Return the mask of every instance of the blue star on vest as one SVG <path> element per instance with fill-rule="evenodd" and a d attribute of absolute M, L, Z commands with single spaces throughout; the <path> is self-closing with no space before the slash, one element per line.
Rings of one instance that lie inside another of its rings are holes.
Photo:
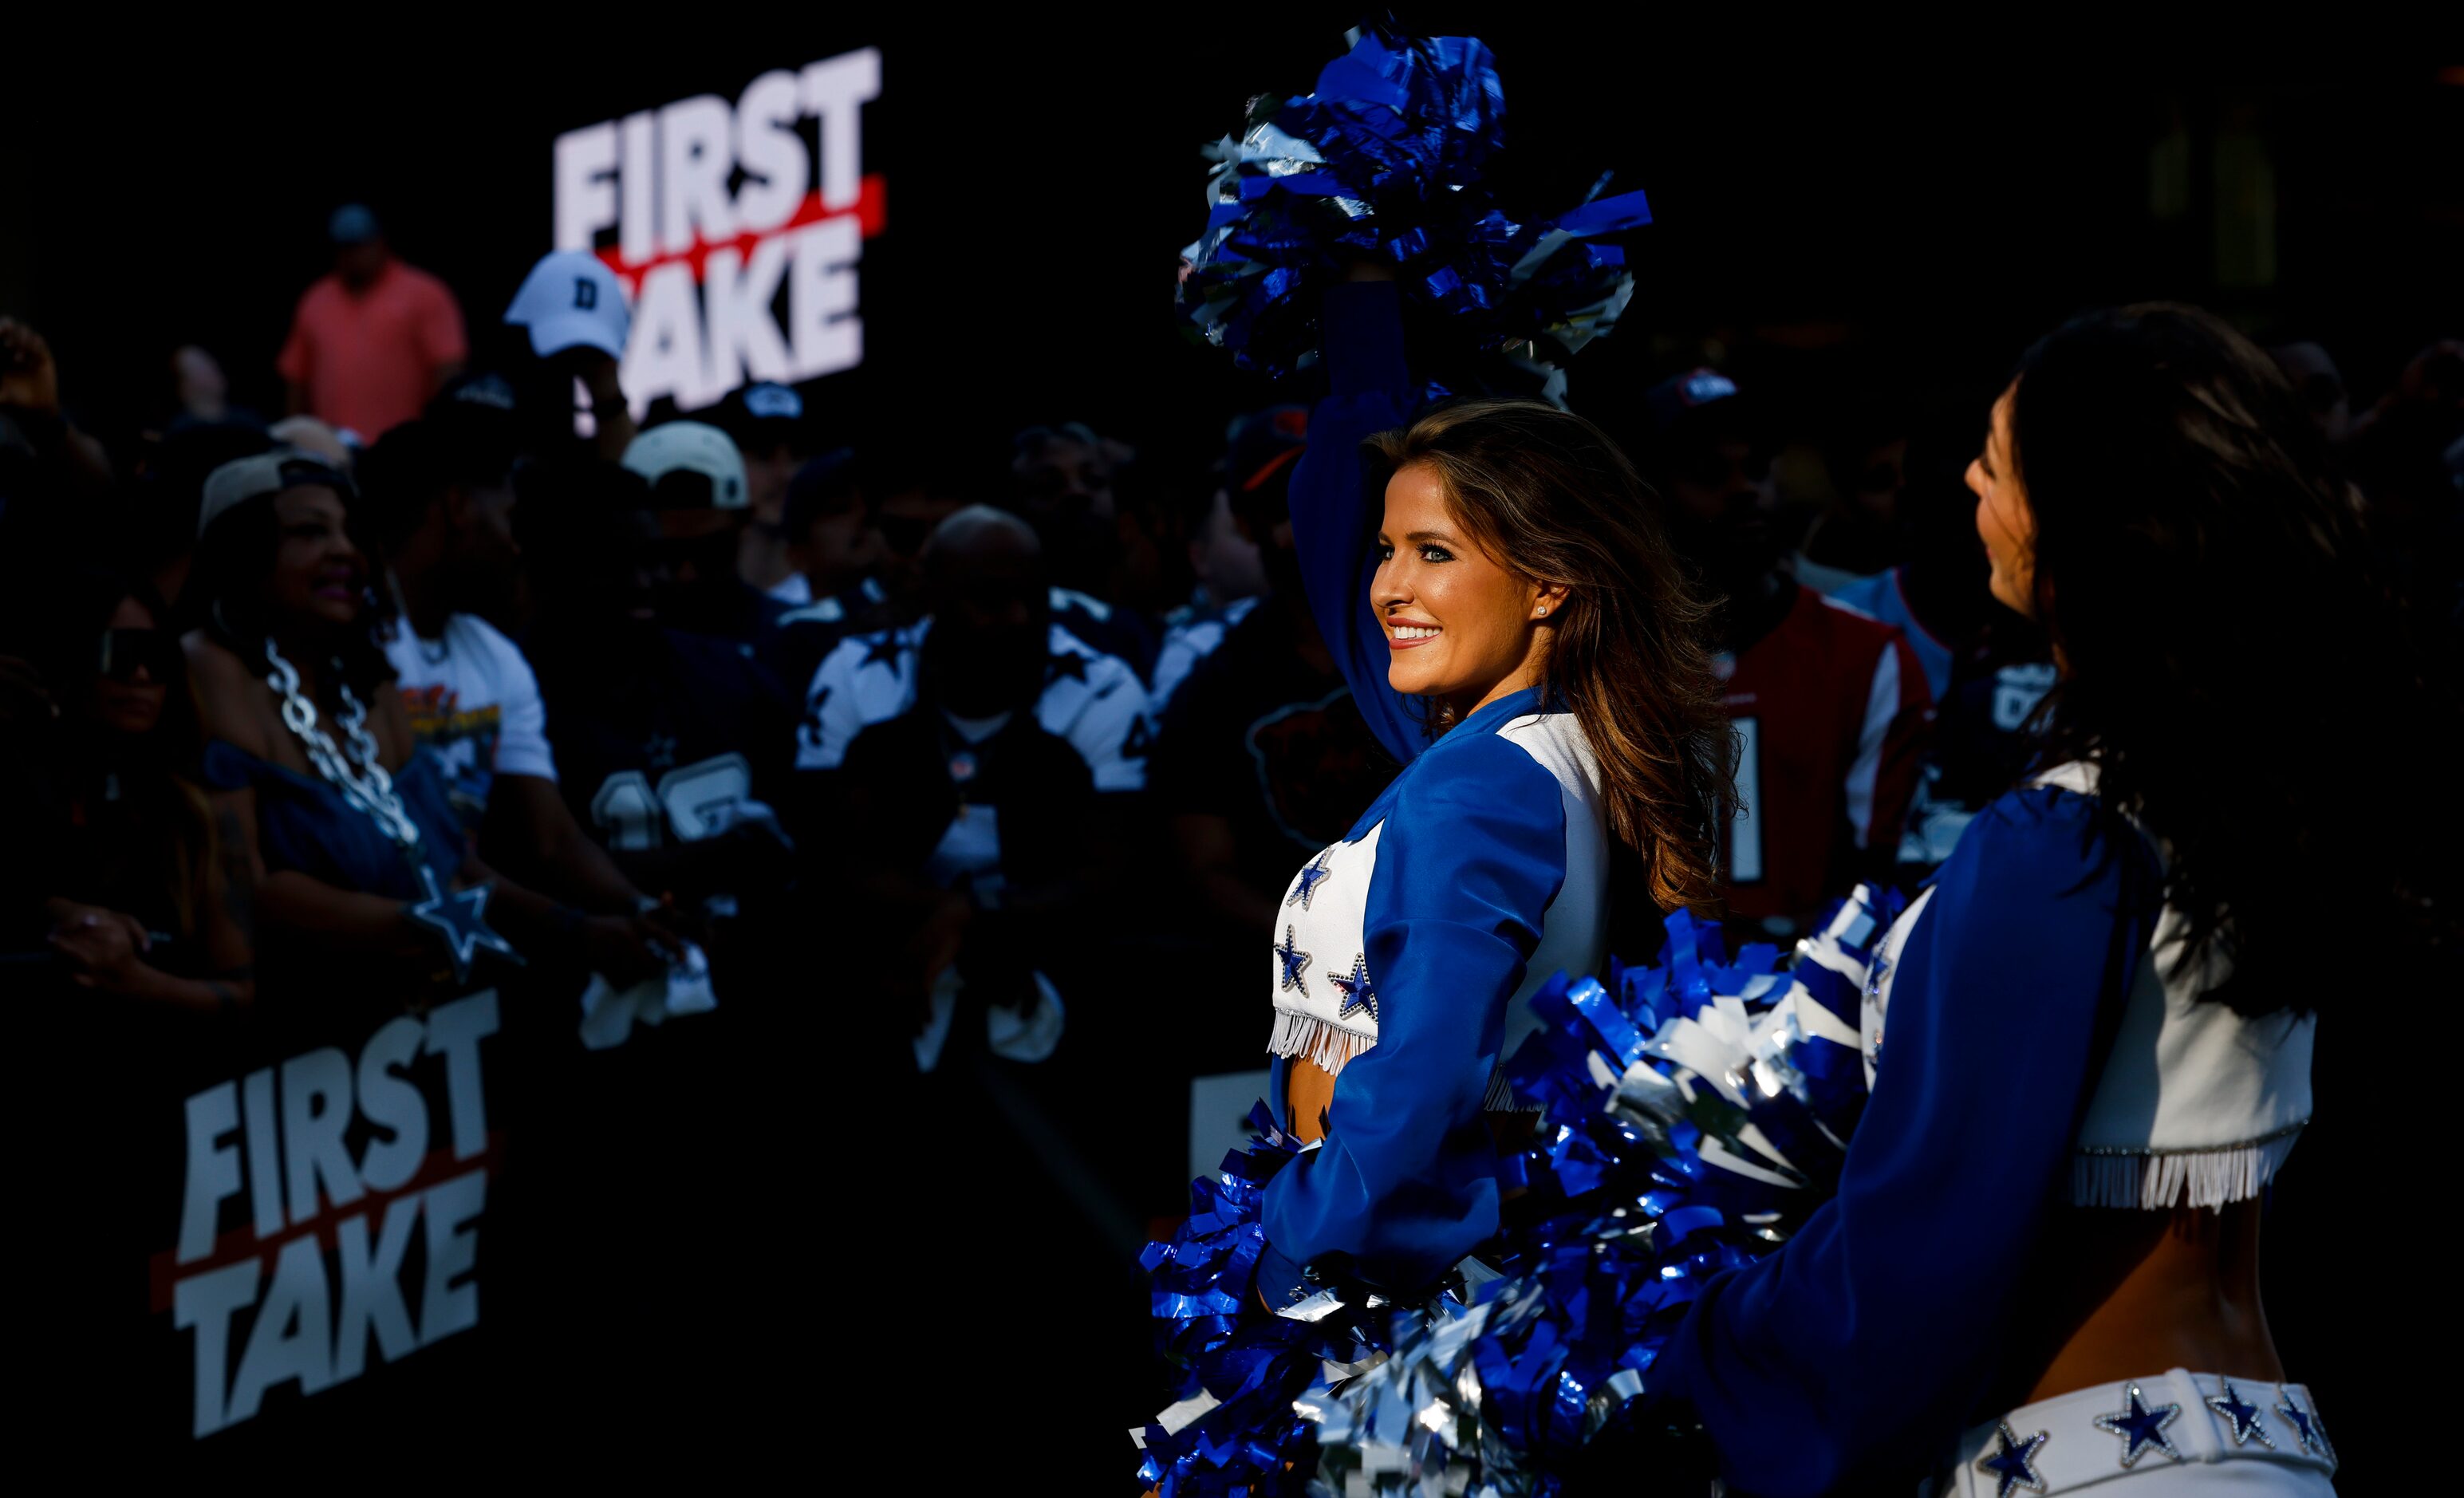
<path fill-rule="evenodd" d="M 423 866 L 418 871 L 427 897 L 408 906 L 408 917 L 435 932 L 444 941 L 452 963 L 457 984 L 468 980 L 476 952 L 483 947 L 519 964 L 524 960 L 517 950 L 484 921 L 484 910 L 491 891 L 484 884 L 451 892 L 443 892 L 432 869 Z"/>
<path fill-rule="evenodd" d="M 1309 909 L 1317 885 L 1331 875 L 1330 860 L 1332 849 L 1329 848 L 1322 851 L 1300 870 L 1286 902 L 1287 908 L 1297 902 L 1305 911 Z"/>
<path fill-rule="evenodd" d="M 2049 1433 L 2041 1431 L 2023 1439 L 2016 1436 L 2004 1421 L 1996 1427 L 2001 1449 L 1987 1454 L 1975 1464 L 1978 1470 L 1998 1480 L 1994 1498 L 2006 1498 L 2019 1487 L 2037 1493 L 2047 1492 L 2047 1485 L 2033 1465 L 2034 1455 L 2049 1439 Z"/>
<path fill-rule="evenodd" d="M 2301 1451 L 2325 1457 L 2331 1456 L 2321 1426 L 2314 1410 L 2305 1410 L 2294 1398 L 2289 1389 L 2279 1385 L 2279 1403 L 2274 1408 L 2294 1426 Z"/>
<path fill-rule="evenodd" d="M 2241 1398 L 2228 1378 L 2220 1377 L 2222 1393 L 2206 1398 L 2204 1403 L 2227 1422 L 2229 1432 L 2236 1447 L 2243 1445 L 2251 1436 L 2255 1436 L 2262 1445 L 2273 1449 L 2274 1444 L 2264 1426 L 2260 1408 Z"/>
<path fill-rule="evenodd" d="M 2178 1463 L 2182 1458 L 2164 1431 L 2181 1414 L 2178 1403 L 2148 1407 L 2136 1382 L 2125 1385 L 2126 1403 L 2123 1412 L 2095 1417 L 2094 1424 L 2124 1442 L 2120 1464 L 2127 1470 L 2151 1445 Z"/>
<path fill-rule="evenodd" d="M 1311 955 L 1296 948 L 1293 926 L 1287 925 L 1284 942 L 1273 949 L 1281 963 L 1281 975 L 1278 991 L 1287 991 L 1303 987 L 1302 975 L 1313 959 Z"/>
<path fill-rule="evenodd" d="M 1338 1018 L 1345 1018 L 1365 1007 L 1375 1023 L 1378 1020 L 1378 999 L 1366 973 L 1365 955 L 1356 955 L 1354 966 L 1349 975 L 1331 972 L 1326 977 L 1344 996 L 1338 1006 Z"/>
<path fill-rule="evenodd" d="M 1049 656 L 1047 681 L 1055 681 L 1067 677 L 1083 683 L 1088 681 L 1088 658 L 1073 651 L 1061 651 Z"/>
<path fill-rule="evenodd" d="M 876 664 L 886 664 L 895 671 L 906 645 L 895 630 L 872 638 L 868 645 L 865 655 L 858 665 L 858 670 Z"/>

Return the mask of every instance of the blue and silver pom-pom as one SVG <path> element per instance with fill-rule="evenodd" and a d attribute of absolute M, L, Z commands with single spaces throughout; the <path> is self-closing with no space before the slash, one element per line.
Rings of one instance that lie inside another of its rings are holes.
<path fill-rule="evenodd" d="M 1750 944 L 1729 958 L 1716 926 L 1675 914 L 1658 964 L 1545 987 L 1532 1001 L 1544 1023 L 1507 1065 L 1515 1088 L 1546 1110 L 1534 1147 L 1524 1158 L 1524 1219 L 1483 1253 L 1499 1270 L 1460 1308 L 1443 1303 L 1397 1319 L 1390 1357 L 1339 1389 L 1302 1398 L 1302 1412 L 1317 1424 L 1321 1492 L 1551 1495 L 1596 1451 L 1604 1432 L 1668 1440 L 1647 1395 L 1650 1367 L 1707 1278 L 1773 1249 L 1832 1195 L 1865 1092 L 1856 1017 L 1870 952 L 1901 907 L 1898 895 L 1860 887 L 1782 967 L 1775 948 Z M 1684 1454 L 1662 1452 L 1661 1466 L 1686 1469 Z"/>
<path fill-rule="evenodd" d="M 1601 239 L 1650 222 L 1650 209 L 1639 190 L 1602 198 L 1603 176 L 1583 204 L 1551 219 L 1519 224 L 1499 209 L 1483 175 L 1503 141 L 1504 98 L 1493 56 L 1475 37 L 1385 38 L 1371 32 L 1322 70 L 1311 95 L 1257 102 L 1244 134 L 1210 147 L 1209 214 L 1199 238 L 1185 250 L 1178 305 L 1206 340 L 1232 352 L 1239 366 L 1282 378 L 1316 360 L 1318 291 L 1355 258 L 1373 257 L 1393 265 L 1410 304 L 1441 316 L 1455 346 L 1504 359 L 1551 399 L 1563 393 L 1553 361 L 1611 330 L 1632 294 L 1623 250 Z"/>
<path fill-rule="evenodd" d="M 1193 1213 L 1171 1240 L 1150 1243 L 1142 1253 L 1161 1349 L 1177 1373 L 1171 1404 L 1132 1437 L 1142 1451 L 1138 1478 L 1161 1498 L 1300 1498 L 1316 1465 L 1316 1426 L 1301 1411 L 1384 1355 L 1388 1309 L 1382 1299 L 1347 1284 L 1332 1283 L 1299 1303 L 1270 1314 L 1259 1295 L 1259 1268 L 1267 1248 L 1259 1220 L 1266 1182 L 1302 1150 L 1260 1103 L 1250 1114 L 1254 1143 L 1223 1157 L 1221 1181 L 1203 1177 L 1192 1183 Z"/>

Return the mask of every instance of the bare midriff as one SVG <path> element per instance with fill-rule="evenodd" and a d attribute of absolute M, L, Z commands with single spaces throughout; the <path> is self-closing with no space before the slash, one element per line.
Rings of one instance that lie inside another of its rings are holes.
<path fill-rule="evenodd" d="M 2031 1276 L 2035 1282 L 2014 1321 L 2004 1373 L 2013 1405 L 2178 1368 L 2259 1381 L 2279 1381 L 2285 1377 L 2264 1315 L 2258 1282 L 2260 1202 L 2247 1200 L 2222 1208 L 2154 1211 L 2065 1207 L 2051 1220 Z"/>
<path fill-rule="evenodd" d="M 1331 1102 L 1336 1078 L 1305 1056 L 1292 1059 L 1287 1074 L 1287 1117 L 1291 1120 L 1290 1132 L 1304 1143 L 1319 1141 L 1324 1132 L 1324 1116 Z M 1501 1154 L 1520 1150 L 1528 1144 L 1540 1115 L 1523 1112 L 1492 1112 L 1485 1115 L 1494 1142 Z M 1521 1195 L 1520 1191 L 1508 1191 L 1508 1197 Z"/>

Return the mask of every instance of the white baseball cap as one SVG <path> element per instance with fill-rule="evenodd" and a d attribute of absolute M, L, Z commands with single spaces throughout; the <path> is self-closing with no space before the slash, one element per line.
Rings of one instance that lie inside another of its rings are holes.
<path fill-rule="evenodd" d="M 534 351 L 543 359 L 577 345 L 595 348 L 621 359 L 632 319 L 621 284 L 613 271 L 593 253 L 579 250 L 553 252 L 535 263 L 503 317 L 508 324 L 528 327 Z"/>
<path fill-rule="evenodd" d="M 671 421 L 641 433 L 627 446 L 622 466 L 639 474 L 654 488 L 665 475 L 679 471 L 697 473 L 709 477 L 714 509 L 744 509 L 750 504 L 744 462 L 733 440 L 716 427 L 695 421 Z"/>

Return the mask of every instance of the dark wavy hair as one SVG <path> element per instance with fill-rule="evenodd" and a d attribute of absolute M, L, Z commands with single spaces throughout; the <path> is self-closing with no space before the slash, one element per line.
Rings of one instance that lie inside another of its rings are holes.
<path fill-rule="evenodd" d="M 1719 819 L 1734 803 L 1734 742 L 1706 644 L 1709 607 L 1687 579 L 1634 467 L 1607 435 L 1586 419 L 1537 400 L 1489 398 L 1451 403 L 1367 444 L 1385 474 L 1419 463 L 1438 474 L 1450 510 L 1499 564 L 1529 579 L 1566 585 L 1570 599 L 1551 629 L 1542 688 L 1572 710 L 1600 763 L 1609 828 L 1640 861 L 1652 897 L 1661 909 L 1717 907 L 1715 854 Z"/>
<path fill-rule="evenodd" d="M 2214 317 L 2187 305 L 2146 304 L 2083 315 L 2029 350 L 2011 390 L 2011 456 L 2035 523 L 2035 601 L 2065 671 L 2041 711 L 2049 761 L 2093 761 L 2107 813 L 2136 820 L 2163 844 L 2166 897 L 2189 926 L 2181 962 L 2231 964 L 2210 997 L 2246 1014 L 2311 1010 L 2360 981 L 2380 982 L 2455 945 L 2456 704 L 2425 668 L 2397 606 L 2370 566 L 2355 497 L 2286 378 L 2257 347 Z"/>

